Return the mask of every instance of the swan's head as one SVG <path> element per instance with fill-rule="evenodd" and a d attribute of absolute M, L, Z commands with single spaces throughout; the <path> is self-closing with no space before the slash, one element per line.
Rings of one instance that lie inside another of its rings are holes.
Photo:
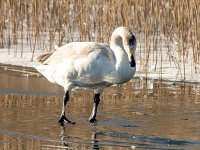
<path fill-rule="evenodd" d="M 112 35 L 110 44 L 113 49 L 115 49 L 115 47 L 119 47 L 124 50 L 127 54 L 130 64 L 131 67 L 135 67 L 136 66 L 135 59 L 136 42 L 136 39 L 133 33 L 126 27 L 118 27 L 113 33 Z"/>
<path fill-rule="evenodd" d="M 125 39 L 126 41 L 125 40 L 126 44 L 125 43 L 124 47 L 127 53 L 128 57 L 131 67 L 136 67 L 135 57 L 136 43 L 136 39 L 134 35 L 133 35 L 131 31 L 130 30 L 129 36 Z"/>
<path fill-rule="evenodd" d="M 135 57 L 136 43 L 136 39 L 134 35 L 129 29 L 125 28 L 124 31 L 124 33 L 122 37 L 123 41 L 123 46 L 128 56 L 128 57 L 131 67 L 135 67 L 136 66 Z"/>

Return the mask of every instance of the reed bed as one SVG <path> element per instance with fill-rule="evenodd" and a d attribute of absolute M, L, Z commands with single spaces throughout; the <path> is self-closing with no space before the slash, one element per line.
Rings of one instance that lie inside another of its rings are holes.
<path fill-rule="evenodd" d="M 46 51 L 50 51 L 54 49 L 54 44 L 61 45 L 73 41 L 96 41 L 109 43 L 110 36 L 113 30 L 119 26 L 128 26 L 135 32 L 139 44 L 137 49 L 142 67 L 149 69 L 148 65 L 150 60 L 156 64 L 154 69 L 160 66 L 162 73 L 162 67 L 163 61 L 167 59 L 170 63 L 174 63 L 178 68 L 185 70 L 185 63 L 190 59 L 192 59 L 192 66 L 197 69 L 200 62 L 200 6 L 200 0 L 167 0 L 163 1 L 157 0 L 100 0 L 50 0 L 46 1 L 42 0 L 5 0 L 0 2 L 0 10 L 1 14 L 0 19 L 0 48 L 8 48 L 8 54 L 10 46 L 16 46 L 16 53 L 20 53 L 23 58 L 24 46 L 29 46 L 33 57 L 36 48 Z M 165 47 L 166 51 L 163 51 L 163 47 Z M 164 53 L 168 56 L 164 58 Z M 175 53 L 178 57 L 174 57 Z"/>

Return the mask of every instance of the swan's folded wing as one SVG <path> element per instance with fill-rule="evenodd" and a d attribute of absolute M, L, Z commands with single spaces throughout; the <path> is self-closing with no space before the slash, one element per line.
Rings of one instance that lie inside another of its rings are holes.
<path fill-rule="evenodd" d="M 41 54 L 43 55 L 38 56 L 38 61 L 43 63 L 44 64 L 50 64 L 54 65 L 60 63 L 58 62 L 62 62 L 65 59 L 74 59 L 72 60 L 79 59 L 85 57 L 86 57 L 93 52 L 100 52 L 101 54 L 102 55 L 107 56 L 110 60 L 113 59 L 114 59 L 114 55 L 110 47 L 105 44 L 98 43 L 92 42 L 74 42 L 65 45 L 57 49 L 55 52 L 51 53 Z"/>

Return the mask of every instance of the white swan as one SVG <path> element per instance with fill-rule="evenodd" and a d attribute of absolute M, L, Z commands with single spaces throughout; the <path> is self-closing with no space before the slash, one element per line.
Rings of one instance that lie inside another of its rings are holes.
<path fill-rule="evenodd" d="M 50 82 L 59 84 L 64 87 L 65 93 L 63 101 L 63 106 L 61 115 L 58 121 L 62 124 L 67 123 L 74 123 L 67 119 L 65 115 L 65 108 L 66 104 L 69 99 L 69 91 L 75 88 L 91 88 L 95 89 L 94 102 L 93 109 L 91 115 L 89 119 L 90 122 L 96 122 L 96 117 L 97 109 L 100 99 L 100 95 L 104 87 L 110 86 L 114 84 L 119 84 L 127 82 L 134 76 L 136 68 L 136 64 L 134 58 L 136 46 L 136 41 L 135 37 L 129 29 L 125 27 L 118 27 L 113 33 L 111 37 L 110 46 L 106 44 L 102 43 L 90 42 L 74 42 L 70 43 L 58 48 L 54 53 L 48 53 L 44 54 L 37 57 L 37 61 L 41 62 L 43 64 L 35 68 L 46 77 Z"/>

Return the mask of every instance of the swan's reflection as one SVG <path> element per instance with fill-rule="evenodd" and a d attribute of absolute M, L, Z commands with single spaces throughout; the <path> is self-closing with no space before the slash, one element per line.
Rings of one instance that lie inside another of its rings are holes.
<path fill-rule="evenodd" d="M 97 138 L 97 133 L 98 132 L 94 131 L 92 133 L 92 138 L 93 142 L 92 140 L 93 145 L 93 149 L 95 150 L 99 150 L 99 147 L 98 140 L 96 140 Z"/>
<path fill-rule="evenodd" d="M 61 140 L 62 144 L 65 149 L 66 150 L 70 149 L 69 148 L 69 144 L 66 139 L 67 137 L 65 135 L 65 126 L 61 126 Z"/>
<path fill-rule="evenodd" d="M 63 147 L 65 150 L 74 149 L 72 148 L 73 146 L 72 147 L 73 143 L 73 142 L 69 141 L 71 142 L 68 141 L 69 137 L 67 135 L 66 137 L 65 130 L 65 126 L 61 126 L 61 139 Z M 97 138 L 97 136 L 99 132 L 95 130 L 96 131 L 92 131 L 91 136 L 91 141 L 90 141 L 92 145 L 92 148 L 95 150 L 99 150 L 99 146 Z M 74 142 L 74 145 L 75 144 L 79 143 L 78 142 Z M 70 147 L 70 143 L 72 143 L 72 145 Z M 82 141 L 81 143 L 83 143 Z"/>

